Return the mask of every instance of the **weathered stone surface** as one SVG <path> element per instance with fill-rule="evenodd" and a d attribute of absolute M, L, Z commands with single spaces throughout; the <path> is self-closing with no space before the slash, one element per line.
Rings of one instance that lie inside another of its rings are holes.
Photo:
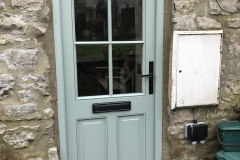
<path fill-rule="evenodd" d="M 177 139 L 183 139 L 184 137 L 184 126 L 182 125 L 178 126 L 169 126 L 168 128 L 168 132 L 171 136 L 172 138 Z"/>
<path fill-rule="evenodd" d="M 13 93 L 12 92 L 12 91 L 14 87 L 14 79 L 11 75 L 7 74 L 2 74 L 0 77 L 0 100 L 2 100 L 6 98 L 11 97 Z"/>
<path fill-rule="evenodd" d="M 208 110 L 207 115 L 206 119 L 207 118 L 212 118 L 210 119 L 221 117 L 225 116 L 224 115 L 224 110 L 212 109 L 213 110 Z"/>
<path fill-rule="evenodd" d="M 36 96 L 30 91 L 32 90 L 20 90 L 19 92 L 18 90 L 19 98 L 22 102 L 26 102 L 37 101 L 38 100 Z"/>
<path fill-rule="evenodd" d="M 28 129 L 35 130 L 35 131 L 40 129 L 40 125 L 35 125 L 37 126 L 21 126 L 21 128 Z"/>
<path fill-rule="evenodd" d="M 199 27 L 203 29 L 219 29 L 221 28 L 221 24 L 214 19 L 212 19 L 205 17 L 198 17 L 197 20 L 199 23 Z"/>
<path fill-rule="evenodd" d="M 197 8 L 197 7 L 200 3 L 199 0 L 176 0 L 175 3 L 176 11 L 181 12 L 188 12 L 192 11 Z"/>
<path fill-rule="evenodd" d="M 38 21 L 38 19 L 37 15 L 33 14 L 28 14 L 23 17 L 23 18 L 25 22 L 34 22 Z"/>
<path fill-rule="evenodd" d="M 181 157 L 184 156 L 185 152 L 186 154 L 187 148 L 182 145 L 181 144 L 179 141 L 175 141 L 171 142 L 171 147 L 172 145 L 171 150 L 172 155 L 174 155 L 173 159 L 174 157 L 174 160 L 175 160 L 175 158 L 179 157 L 183 158 Z M 180 159 L 183 160 L 185 159 Z"/>
<path fill-rule="evenodd" d="M 20 15 L 14 15 L 8 14 L 4 13 L 6 14 L 1 14 L 0 17 L 0 34 L 14 34 L 12 35 L 24 34 L 26 30 L 27 29 L 26 24 L 22 19 L 22 16 Z"/>
<path fill-rule="evenodd" d="M 39 21 L 44 22 L 48 22 L 49 21 L 49 17 L 50 11 L 49 7 L 45 6 L 41 11 L 39 15 L 38 14 Z"/>
<path fill-rule="evenodd" d="M 12 35 L 8 34 L 3 34 L 1 35 L 0 36 L 0 44 L 5 44 L 10 43 L 10 40 L 14 37 Z"/>
<path fill-rule="evenodd" d="M 233 109 L 235 113 L 239 114 L 240 112 L 240 104 L 233 106 Z"/>
<path fill-rule="evenodd" d="M 38 11 L 42 9 L 44 5 L 44 0 L 12 0 L 12 7 L 20 9 L 22 11 Z"/>
<path fill-rule="evenodd" d="M 230 36 L 229 39 L 230 42 L 236 43 L 240 44 L 240 34 L 234 34 Z"/>
<path fill-rule="evenodd" d="M 228 47 L 229 52 L 227 56 L 229 57 L 227 58 L 235 58 L 239 56 L 240 54 L 240 45 L 236 43 L 234 44 L 229 45 L 229 49 Z"/>
<path fill-rule="evenodd" d="M 50 118 L 54 117 L 54 111 L 50 108 L 46 108 L 43 112 L 46 118 Z"/>
<path fill-rule="evenodd" d="M 193 116 L 194 112 L 193 114 L 193 110 L 185 109 L 180 109 L 182 110 L 177 110 L 173 112 L 173 114 L 172 121 L 176 123 L 179 122 L 183 122 L 188 121 L 188 122 L 193 120 L 194 117 Z M 196 118 L 200 116 L 199 112 L 197 112 L 196 117 Z"/>
<path fill-rule="evenodd" d="M 46 23 L 34 23 L 33 26 L 33 33 L 37 36 L 44 35 L 46 33 L 48 26 Z"/>
<path fill-rule="evenodd" d="M 3 45 L 10 43 L 15 45 L 19 45 L 24 46 L 22 45 L 26 44 L 27 41 L 30 41 L 30 38 L 22 38 L 13 36 L 9 34 L 4 34 L 0 35 L 0 44 Z"/>
<path fill-rule="evenodd" d="M 53 123 L 47 126 L 46 125 L 46 129 L 47 129 L 51 128 L 54 124 L 54 121 Z"/>
<path fill-rule="evenodd" d="M 7 126 L 5 124 L 1 123 L 0 124 L 0 135 L 5 133 L 6 129 Z"/>
<path fill-rule="evenodd" d="M 34 70 L 38 59 L 37 53 L 38 55 L 38 49 L 8 49 L 3 52 L 5 53 L 0 54 L 0 60 L 4 61 L 8 67 L 8 69 L 13 70 L 23 69 L 24 70 Z"/>
<path fill-rule="evenodd" d="M 54 139 L 52 138 L 51 138 L 48 140 L 48 144 L 53 144 L 54 143 Z"/>
<path fill-rule="evenodd" d="M 57 153 L 57 148 L 55 147 L 51 148 L 49 148 L 48 153 L 49 160 L 59 160 Z"/>
<path fill-rule="evenodd" d="M 36 81 L 37 81 L 39 77 L 37 74 L 33 74 L 31 73 L 29 74 L 19 74 L 17 75 L 18 79 L 19 79 L 26 82 L 27 81 L 30 79 Z"/>
<path fill-rule="evenodd" d="M 28 114 L 36 113 L 37 111 L 37 105 L 33 103 L 29 103 L 20 105 L 6 106 L 5 109 L 5 114 L 8 116 L 20 116 Z"/>
<path fill-rule="evenodd" d="M 227 26 L 231 28 L 240 28 L 240 18 L 228 18 L 227 22 Z"/>
<path fill-rule="evenodd" d="M 38 158 L 31 158 L 27 160 L 44 160 L 40 157 L 36 157 Z"/>
<path fill-rule="evenodd" d="M 218 0 L 221 7 L 225 10 L 229 12 L 235 12 L 239 9 L 237 8 L 238 6 L 238 0 L 230 0 L 232 1 L 224 0 Z M 209 3 L 210 9 L 210 14 L 215 15 L 220 15 L 218 14 L 224 15 L 228 15 L 230 14 L 226 12 L 221 9 L 218 5 L 216 1 L 217 0 L 211 0 L 209 1 L 210 5 Z"/>
<path fill-rule="evenodd" d="M 15 131 L 21 128 L 26 129 L 28 129 L 36 131 L 40 129 L 40 125 L 36 125 L 38 126 L 23 126 L 12 128 L 6 130 L 9 131 Z"/>
<path fill-rule="evenodd" d="M 173 22 L 175 23 L 174 26 L 175 30 L 190 30 L 188 31 L 196 30 L 195 22 L 194 21 L 196 14 L 192 14 L 194 15 L 186 15 L 179 17 L 173 18 Z"/>
<path fill-rule="evenodd" d="M 49 96 L 45 98 L 44 101 L 45 107 L 51 107 L 51 104 L 52 98 L 53 97 Z"/>
<path fill-rule="evenodd" d="M 48 87 L 49 87 L 49 85 L 42 83 L 31 83 L 29 84 L 22 84 L 18 85 L 21 86 L 21 87 L 26 89 L 30 89 L 30 88 L 38 90 L 42 95 L 47 96 L 50 94 L 48 93 L 44 90 L 44 89 Z"/>
<path fill-rule="evenodd" d="M 35 138 L 34 134 L 32 133 L 23 132 L 19 134 L 7 135 L 3 137 L 3 140 L 10 145 L 11 145 L 15 148 L 23 148 L 28 146 L 29 144 L 29 142 L 33 141 Z"/>
<path fill-rule="evenodd" d="M 31 38 L 14 38 L 10 40 L 10 42 L 11 44 L 23 46 L 24 45 L 31 40 L 29 39 Z"/>
<path fill-rule="evenodd" d="M 50 86 L 48 84 L 40 83 L 31 83 L 29 84 L 20 84 L 21 87 L 26 89 L 26 88 L 30 89 L 31 88 L 35 89 L 42 88 L 46 88 Z"/>
<path fill-rule="evenodd" d="M 227 97 L 222 97 L 221 99 L 227 102 L 231 102 L 233 100 L 231 98 Z"/>
<path fill-rule="evenodd" d="M 4 4 L 3 0 L 0 0 L 0 10 L 5 10 L 5 2 Z"/>

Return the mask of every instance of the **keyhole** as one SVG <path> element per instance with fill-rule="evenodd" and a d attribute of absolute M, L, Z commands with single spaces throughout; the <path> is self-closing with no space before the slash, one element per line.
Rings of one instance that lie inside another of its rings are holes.
<path fill-rule="evenodd" d="M 182 73 L 182 70 L 179 70 L 179 73 Z"/>

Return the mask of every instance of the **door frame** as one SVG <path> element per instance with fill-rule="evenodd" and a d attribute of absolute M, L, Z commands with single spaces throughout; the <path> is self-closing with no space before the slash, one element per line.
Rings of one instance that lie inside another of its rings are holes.
<path fill-rule="evenodd" d="M 68 160 L 67 136 L 66 123 L 66 117 L 65 94 L 64 76 L 63 50 L 62 32 L 61 11 L 61 4 L 60 0 L 52 0 L 53 8 L 53 21 L 54 31 L 55 53 L 56 67 L 57 89 L 57 93 L 58 115 L 59 130 L 60 146 L 60 156 L 62 160 Z M 155 58 L 154 69 L 155 73 L 154 80 L 155 91 L 154 95 L 155 117 L 155 121 L 154 125 L 155 131 L 155 160 L 161 160 L 162 156 L 162 89 L 163 57 L 163 32 L 164 10 L 164 0 L 156 0 L 156 12 L 155 31 L 156 35 L 155 40 Z"/>

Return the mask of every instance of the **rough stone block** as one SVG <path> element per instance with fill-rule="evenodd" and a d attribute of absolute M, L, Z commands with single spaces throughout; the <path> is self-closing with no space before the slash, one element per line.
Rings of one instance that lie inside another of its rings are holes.
<path fill-rule="evenodd" d="M 40 125 L 36 125 L 38 126 L 23 126 L 12 128 L 6 130 L 9 131 L 15 131 L 21 128 L 26 129 L 28 129 L 36 131 L 40 129 Z"/>
<path fill-rule="evenodd" d="M 237 43 L 240 44 L 240 34 L 234 34 L 230 36 L 229 41 L 233 43 Z"/>
<path fill-rule="evenodd" d="M 26 70 L 34 70 L 38 59 L 38 49 L 8 49 L 3 52 L 5 53 L 0 54 L 0 60 L 4 61 L 8 67 L 8 69 L 13 70 L 17 70 L 21 69 Z"/>
<path fill-rule="evenodd" d="M 175 160 L 175 158 L 184 156 L 185 153 L 186 155 L 187 149 L 187 148 L 179 142 L 178 141 L 175 141 L 171 142 L 171 147 L 172 145 L 171 150 L 172 155 L 174 155 L 173 159 L 174 158 Z M 180 159 L 183 160 L 185 159 Z"/>
<path fill-rule="evenodd" d="M 225 110 L 212 109 L 214 110 L 208 110 L 207 114 L 207 118 L 212 118 L 210 119 L 221 117 L 223 117 L 225 112 L 223 111 Z"/>
<path fill-rule="evenodd" d="M 221 7 L 225 10 L 229 12 L 235 12 L 239 9 L 237 8 L 238 6 L 238 0 L 230 0 L 232 1 L 226 0 L 218 0 Z M 210 0 L 209 2 L 210 10 L 210 14 L 215 15 L 228 15 L 230 14 L 226 12 L 221 9 L 218 5 L 216 1 L 217 0 Z"/>
<path fill-rule="evenodd" d="M 33 33 L 37 36 L 43 35 L 47 32 L 48 26 L 46 23 L 34 23 L 33 26 Z"/>
<path fill-rule="evenodd" d="M 39 15 L 38 14 L 39 21 L 44 22 L 48 22 L 49 21 L 49 17 L 50 11 L 49 7 L 45 6 L 41 11 Z"/>
<path fill-rule="evenodd" d="M 234 44 L 229 45 L 229 49 L 228 47 L 229 52 L 227 56 L 230 58 L 235 58 L 239 56 L 240 54 L 240 45 L 236 43 Z"/>
<path fill-rule="evenodd" d="M 31 11 L 38 11 L 42 9 L 44 5 L 44 0 L 12 0 L 12 6 L 13 8 L 17 8 L 21 10 L 22 11 L 28 12 Z"/>
<path fill-rule="evenodd" d="M 57 148 L 55 147 L 51 148 L 49 148 L 48 153 L 49 160 L 59 160 L 57 152 Z"/>
<path fill-rule="evenodd" d="M 179 17 L 173 18 L 173 22 L 175 23 L 174 25 L 174 29 L 177 30 L 187 30 L 189 31 L 196 30 L 195 22 L 194 21 L 196 14 L 192 14 L 194 15 L 186 15 Z"/>
<path fill-rule="evenodd" d="M 233 100 L 231 98 L 227 97 L 222 97 L 221 99 L 227 102 L 231 102 Z"/>
<path fill-rule="evenodd" d="M 193 109 L 183 109 L 179 110 L 175 110 L 173 113 L 172 121 L 175 123 L 180 122 L 186 122 L 193 121 L 193 116 L 194 112 L 193 114 Z M 200 115 L 198 111 L 196 117 L 197 119 Z"/>
<path fill-rule="evenodd" d="M 184 126 L 182 125 L 178 126 L 169 126 L 168 129 L 168 134 L 170 134 L 170 136 L 174 139 L 178 139 L 176 140 L 183 139 L 185 138 L 184 133 Z"/>
<path fill-rule="evenodd" d="M 38 158 L 31 158 L 27 160 L 44 160 L 40 157 L 36 157 Z"/>
<path fill-rule="evenodd" d="M 7 74 L 2 74 L 0 77 L 0 100 L 2 100 L 6 98 L 11 97 L 13 93 L 12 92 L 12 91 L 14 87 L 14 79 L 11 75 Z"/>
<path fill-rule="evenodd" d="M 7 126 L 5 124 L 1 123 L 0 124 L 0 135 L 5 133 L 6 129 Z"/>
<path fill-rule="evenodd" d="M 0 43 L 1 45 L 5 45 L 9 43 L 10 43 L 14 45 L 20 45 L 22 46 L 26 44 L 26 43 L 30 41 L 30 38 L 27 37 L 25 38 L 16 37 L 9 34 L 4 34 L 0 35 Z"/>
<path fill-rule="evenodd" d="M 197 8 L 197 7 L 200 3 L 199 0 L 176 0 L 175 3 L 176 11 L 181 12 L 188 12 L 192 11 Z"/>
<path fill-rule="evenodd" d="M 227 22 L 227 26 L 231 28 L 240 28 L 240 18 L 228 18 Z"/>
<path fill-rule="evenodd" d="M 12 35 L 24 34 L 27 28 L 26 23 L 22 20 L 22 16 L 20 15 L 14 15 L 8 14 L 4 13 L 6 14 L 1 14 L 0 17 L 0 34 L 14 34 Z"/>
<path fill-rule="evenodd" d="M 5 2 L 4 4 L 3 0 L 0 0 L 0 10 L 5 10 Z"/>
<path fill-rule="evenodd" d="M 26 103 L 28 104 L 16 105 L 10 106 L 10 105 L 5 107 L 5 114 L 8 116 L 20 116 L 28 114 L 32 114 L 37 112 L 37 105 L 33 103 Z"/>
<path fill-rule="evenodd" d="M 233 106 L 233 109 L 235 113 L 240 114 L 240 104 Z"/>
<path fill-rule="evenodd" d="M 21 87 L 26 89 L 26 88 L 30 89 L 31 88 L 35 89 L 42 88 L 46 88 L 50 86 L 48 84 L 40 83 L 31 83 L 29 84 L 20 84 Z"/>
<path fill-rule="evenodd" d="M 37 101 L 38 100 L 36 96 L 30 91 L 32 90 L 22 90 L 18 91 L 18 93 L 20 101 L 24 102 Z"/>
<path fill-rule="evenodd" d="M 28 146 L 30 144 L 28 143 L 32 141 L 36 138 L 35 137 L 33 133 L 21 132 L 23 133 L 10 135 L 5 135 L 3 138 L 4 141 L 10 145 L 11 145 L 15 148 L 23 148 Z"/>
<path fill-rule="evenodd" d="M 27 81 L 30 79 L 36 81 L 40 78 L 39 77 L 37 74 L 33 74 L 31 73 L 29 74 L 19 74 L 17 75 L 18 79 L 19 79 L 26 82 Z"/>
<path fill-rule="evenodd" d="M 23 17 L 24 21 L 27 22 L 34 22 L 38 21 L 38 19 L 37 15 L 33 14 L 28 14 L 24 16 Z"/>
<path fill-rule="evenodd" d="M 29 88 L 35 89 L 41 93 L 42 95 L 47 96 L 50 94 L 48 93 L 44 90 L 45 88 L 49 87 L 49 85 L 42 83 L 31 83 L 29 84 L 20 84 L 18 85 L 25 89 L 31 89 Z"/>
<path fill-rule="evenodd" d="M 217 22 L 215 19 L 211 19 L 206 17 L 198 17 L 197 20 L 199 23 L 199 27 L 203 29 L 220 29 L 221 27 L 221 23 Z"/>
<path fill-rule="evenodd" d="M 45 118 L 50 118 L 54 117 L 54 111 L 50 108 L 46 108 L 43 112 L 45 116 Z"/>

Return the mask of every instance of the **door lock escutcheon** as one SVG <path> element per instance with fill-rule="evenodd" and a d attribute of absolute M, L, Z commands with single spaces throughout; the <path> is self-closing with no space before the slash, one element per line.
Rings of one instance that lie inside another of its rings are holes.
<path fill-rule="evenodd" d="M 149 78 L 149 94 L 153 94 L 153 65 L 154 67 L 153 63 L 154 65 L 153 61 L 150 61 L 149 64 L 149 74 L 140 76 L 144 78 Z"/>

